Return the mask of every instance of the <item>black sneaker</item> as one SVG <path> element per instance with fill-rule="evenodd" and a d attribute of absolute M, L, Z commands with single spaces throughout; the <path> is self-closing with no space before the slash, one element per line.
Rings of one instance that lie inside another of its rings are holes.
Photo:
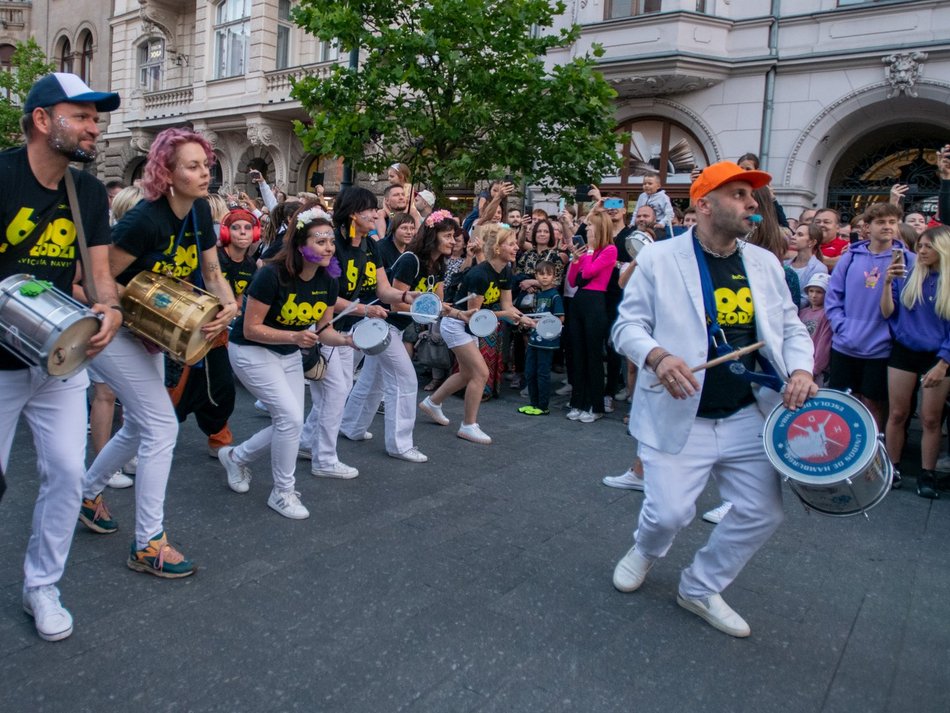
<path fill-rule="evenodd" d="M 892 484 L 891 488 L 894 490 L 900 489 L 902 486 L 902 477 L 900 471 L 895 467 L 893 470 Z"/>
<path fill-rule="evenodd" d="M 922 469 L 917 478 L 917 485 L 916 492 L 919 497 L 930 499 L 938 499 L 939 495 L 936 489 L 936 480 L 934 471 Z"/>

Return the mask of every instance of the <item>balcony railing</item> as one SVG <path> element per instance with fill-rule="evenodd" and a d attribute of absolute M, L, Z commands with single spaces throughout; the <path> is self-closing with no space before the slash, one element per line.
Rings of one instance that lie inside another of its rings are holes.
<path fill-rule="evenodd" d="M 265 73 L 265 80 L 266 92 L 269 99 L 286 98 L 289 94 L 291 86 L 291 80 L 311 75 L 316 75 L 324 77 L 328 76 L 336 61 L 332 61 L 295 67 Z"/>
<path fill-rule="evenodd" d="M 165 113 L 169 113 L 176 110 L 180 112 L 184 112 L 193 100 L 193 89 L 189 87 L 152 92 L 148 92 L 144 96 L 145 108 L 147 114 L 158 113 L 160 109 Z"/>

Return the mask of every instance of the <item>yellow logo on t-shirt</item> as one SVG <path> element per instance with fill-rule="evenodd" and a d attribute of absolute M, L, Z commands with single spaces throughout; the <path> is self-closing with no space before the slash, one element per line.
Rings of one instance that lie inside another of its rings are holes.
<path fill-rule="evenodd" d="M 721 325 L 743 325 L 751 323 L 754 315 L 754 309 L 750 287 L 743 287 L 736 291 L 723 287 L 715 290 L 715 298 L 717 306 L 718 320 Z"/>
<path fill-rule="evenodd" d="M 306 326 L 319 321 L 327 309 L 327 303 L 320 301 L 312 303 L 296 301 L 296 293 L 291 293 L 283 303 L 277 321 L 288 326 Z"/>
<path fill-rule="evenodd" d="M 232 287 L 235 297 L 239 297 L 242 296 L 248 285 L 248 280 L 236 280 L 232 283 Z"/>
<path fill-rule="evenodd" d="M 496 286 L 494 281 L 491 281 L 484 294 L 484 306 L 493 304 L 499 300 L 500 296 L 500 289 Z"/>
<path fill-rule="evenodd" d="M 38 258 L 44 257 L 71 260 L 75 258 L 76 252 L 75 244 L 76 232 L 75 226 L 71 219 L 65 218 L 58 218 L 49 223 L 35 245 L 31 248 L 29 253 L 31 257 Z M 6 229 L 6 240 L 9 246 L 14 246 L 18 244 L 31 234 L 36 225 L 31 219 L 34 213 L 34 208 L 25 207 L 20 209 Z M 0 246 L 0 253 L 4 252 L 8 245 Z"/>
<path fill-rule="evenodd" d="M 156 261 L 150 271 L 162 274 L 184 279 L 198 268 L 198 246 L 193 242 L 189 245 L 181 245 L 175 246 L 175 236 L 171 236 L 169 240 L 169 246 L 164 252 L 165 257 L 172 260 L 164 259 Z M 186 233 L 185 237 L 192 235 L 192 233 Z"/>
<path fill-rule="evenodd" d="M 352 259 L 347 261 L 346 272 L 348 289 L 348 293 L 353 293 L 356 289 L 359 276 L 359 270 L 356 261 Z M 376 273 L 377 269 L 375 263 L 368 261 L 364 267 L 365 279 L 364 277 L 362 288 L 375 288 L 377 281 Z"/>

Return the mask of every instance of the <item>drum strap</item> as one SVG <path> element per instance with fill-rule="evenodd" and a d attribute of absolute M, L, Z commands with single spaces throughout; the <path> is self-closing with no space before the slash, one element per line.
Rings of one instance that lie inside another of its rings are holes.
<path fill-rule="evenodd" d="M 92 266 L 87 244 L 76 190 L 71 168 L 67 168 L 64 178 L 68 200 L 76 233 L 76 240 L 79 247 L 83 271 L 83 286 L 90 305 L 98 302 L 97 295 L 92 274 Z"/>

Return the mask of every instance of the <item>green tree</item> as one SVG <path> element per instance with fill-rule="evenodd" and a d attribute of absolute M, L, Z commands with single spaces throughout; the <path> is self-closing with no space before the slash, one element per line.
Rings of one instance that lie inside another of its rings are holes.
<path fill-rule="evenodd" d="M 414 180 L 429 184 L 437 191 L 459 181 L 469 181 L 510 172 L 545 188 L 567 187 L 618 171 L 613 101 L 616 94 L 595 68 L 595 58 L 604 53 L 596 45 L 588 55 L 548 68 L 544 58 L 550 50 L 572 44 L 580 34 L 577 26 L 554 30 L 555 19 L 564 12 L 564 3 L 545 0 L 432 0 L 428 2 L 393 2 L 389 0 L 303 0 L 294 12 L 295 22 L 322 41 L 336 41 L 342 52 L 360 49 L 360 68 L 337 65 L 324 77 L 308 76 L 296 81 L 291 93 L 311 115 L 311 124 L 297 123 L 296 131 L 309 152 L 349 159 L 356 170 L 379 172 L 396 160 L 410 165 Z"/>
<path fill-rule="evenodd" d="M 22 138 L 19 126 L 23 103 L 31 87 L 38 78 L 55 70 L 54 65 L 48 61 L 43 51 L 32 37 L 25 42 L 17 42 L 15 50 L 11 58 L 11 67 L 9 71 L 0 71 L 0 145 L 0 149 L 22 144 Z"/>

